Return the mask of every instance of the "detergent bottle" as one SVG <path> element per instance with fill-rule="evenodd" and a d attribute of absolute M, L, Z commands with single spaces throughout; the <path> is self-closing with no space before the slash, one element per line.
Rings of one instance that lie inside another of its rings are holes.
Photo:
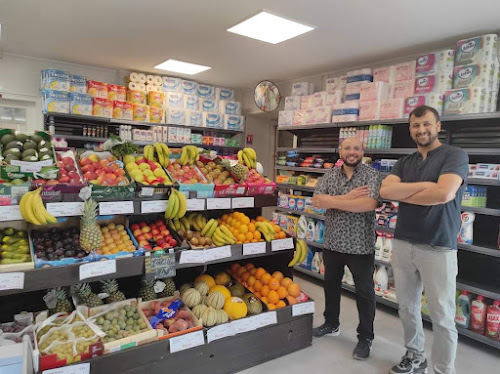
<path fill-rule="evenodd" d="M 487 311 L 486 330 L 485 335 L 491 339 L 500 340 L 500 300 L 495 300 L 492 305 L 488 307 Z"/>
<path fill-rule="evenodd" d="M 478 295 L 476 299 L 472 303 L 471 311 L 471 315 L 470 330 L 483 335 L 485 330 L 487 311 L 487 307 L 484 301 L 484 296 Z"/>
<path fill-rule="evenodd" d="M 456 310 L 455 323 L 459 326 L 465 328 L 469 328 L 471 316 L 471 302 L 470 297 L 468 291 L 464 290 L 458 298 L 456 304 Z"/>
<path fill-rule="evenodd" d="M 475 213 L 463 212 L 461 215 L 461 220 L 462 222 L 458 237 L 458 242 L 461 243 L 468 244 L 472 244 L 473 242 L 473 225 L 475 218 Z"/>

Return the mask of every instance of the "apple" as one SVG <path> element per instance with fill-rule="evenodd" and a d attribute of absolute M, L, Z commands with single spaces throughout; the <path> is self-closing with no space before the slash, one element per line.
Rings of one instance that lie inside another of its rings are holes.
<path fill-rule="evenodd" d="M 132 224 L 130 227 L 131 230 L 134 231 L 140 228 L 141 227 L 137 224 Z"/>
<path fill-rule="evenodd" d="M 162 250 L 162 248 L 158 246 L 155 246 L 153 249 L 153 251 L 157 251 Z"/>
<path fill-rule="evenodd" d="M 142 228 L 148 225 L 147 224 L 147 223 L 143 221 L 139 223 L 139 226 Z"/>
<path fill-rule="evenodd" d="M 90 165 L 92 164 L 92 161 L 88 158 L 84 158 L 80 160 L 80 164 L 81 166 Z"/>
<path fill-rule="evenodd" d="M 148 232 L 144 233 L 144 238 L 149 241 L 150 240 L 153 238 L 152 234 Z"/>
<path fill-rule="evenodd" d="M 93 163 L 92 164 L 92 168 L 93 166 L 94 170 L 102 169 L 102 167 L 100 163 L 99 162 L 95 162 Z"/>
<path fill-rule="evenodd" d="M 168 243 L 170 246 L 175 247 L 177 245 L 177 241 L 176 240 L 172 238 L 172 239 L 169 240 Z"/>
<path fill-rule="evenodd" d="M 155 239 L 157 244 L 161 246 L 162 245 L 166 243 L 165 239 L 161 238 L 157 239 L 157 240 Z"/>
<path fill-rule="evenodd" d="M 142 231 L 138 227 L 138 225 L 132 225 L 131 228 L 134 236 L 137 238 L 141 235 L 142 235 Z M 136 227 L 133 227 L 134 226 Z"/>
<path fill-rule="evenodd" d="M 171 248 L 171 246 L 167 243 L 163 244 L 161 247 L 164 249 Z"/>
<path fill-rule="evenodd" d="M 81 183 L 79 182 L 81 182 L 79 178 L 77 179 L 70 179 L 69 184 L 73 185 L 77 185 Z"/>
<path fill-rule="evenodd" d="M 82 166 L 82 171 L 85 173 L 91 171 L 89 172 L 94 172 L 94 170 L 95 170 L 93 166 L 89 164 L 90 165 L 86 165 Z"/>
<path fill-rule="evenodd" d="M 98 176 L 97 174 L 91 171 L 84 173 L 84 177 L 88 180 L 95 180 Z"/>
<path fill-rule="evenodd" d="M 158 229 L 154 228 L 153 227 L 151 231 L 152 235 L 158 236 L 156 235 L 160 234 L 160 231 Z"/>
<path fill-rule="evenodd" d="M 36 179 L 31 182 L 35 183 L 37 185 L 45 184 L 48 181 L 44 179 Z"/>
<path fill-rule="evenodd" d="M 139 246 L 146 247 L 144 246 L 149 245 L 149 242 L 145 240 L 142 240 L 138 242 Z"/>
<path fill-rule="evenodd" d="M 164 225 L 164 222 L 161 220 L 157 220 L 155 223 L 155 225 L 160 226 L 160 225 Z"/>
<path fill-rule="evenodd" d="M 62 183 L 67 183 L 71 180 L 70 179 L 68 176 L 64 175 L 59 177 L 59 182 Z"/>
<path fill-rule="evenodd" d="M 145 247 L 143 248 L 147 249 L 152 250 L 152 246 L 149 244 L 147 244 L 143 246 Z"/>
<path fill-rule="evenodd" d="M 141 226 L 141 231 L 144 233 L 149 233 L 151 230 L 149 226 L 143 226 L 142 228 Z"/>
<path fill-rule="evenodd" d="M 62 157 L 60 153 L 56 153 L 56 157 L 57 161 L 61 161 L 62 159 Z"/>

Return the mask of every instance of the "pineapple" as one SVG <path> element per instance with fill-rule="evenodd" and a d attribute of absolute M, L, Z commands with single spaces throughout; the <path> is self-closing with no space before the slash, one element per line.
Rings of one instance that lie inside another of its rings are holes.
<path fill-rule="evenodd" d="M 91 198 L 90 198 L 85 201 L 84 205 L 83 212 L 81 219 L 80 230 L 80 244 L 83 249 L 87 252 L 95 251 L 101 247 L 103 240 L 100 228 L 96 222 L 97 210 L 97 202 Z"/>
<path fill-rule="evenodd" d="M 167 278 L 162 280 L 165 284 L 166 285 L 164 289 L 164 290 L 159 293 L 157 293 L 157 297 L 160 298 L 164 298 L 173 296 L 176 288 L 175 285 L 173 278 Z"/>
<path fill-rule="evenodd" d="M 153 300 L 156 298 L 156 294 L 154 290 L 154 288 L 155 280 L 148 280 L 144 277 L 142 281 L 142 286 L 140 290 L 139 291 L 139 297 L 142 298 L 142 301 L 146 301 Z"/>
<path fill-rule="evenodd" d="M 101 281 L 102 285 L 102 292 L 107 294 L 109 295 L 105 300 L 107 304 L 108 304 L 120 301 L 126 300 L 126 298 L 122 291 L 119 290 L 119 286 L 117 281 L 115 280 L 117 279 L 110 279 L 112 280 L 107 280 Z"/>
<path fill-rule="evenodd" d="M 94 293 L 93 293 L 91 288 L 89 284 L 87 283 L 83 283 L 75 286 L 75 292 L 78 296 L 81 303 L 91 308 L 103 305 L 103 301 Z"/>
<path fill-rule="evenodd" d="M 73 309 L 71 303 L 67 298 L 67 294 L 66 294 L 65 290 L 59 287 L 48 292 L 51 293 L 55 293 L 55 294 L 57 301 L 56 305 L 54 309 L 49 309 L 49 315 L 62 312 L 67 313 L 71 313 Z"/>
<path fill-rule="evenodd" d="M 240 164 L 235 160 L 232 160 L 226 159 L 221 162 L 222 167 L 223 166 L 231 172 L 237 179 L 242 180 L 246 179 L 248 177 L 249 171 L 248 167 L 244 165 Z"/>

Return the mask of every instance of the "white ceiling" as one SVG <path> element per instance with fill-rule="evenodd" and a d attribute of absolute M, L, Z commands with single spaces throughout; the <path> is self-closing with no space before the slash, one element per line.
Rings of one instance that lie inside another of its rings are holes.
<path fill-rule="evenodd" d="M 0 21 L 2 28 L 0 47 L 4 52 L 105 67 L 167 74 L 152 67 L 167 59 L 172 58 L 212 66 L 211 70 L 194 76 L 195 80 L 236 87 L 248 87 L 263 79 L 280 81 L 322 73 L 383 59 L 389 59 L 446 45 L 464 36 L 471 36 L 500 29 L 500 0 L 377 0 L 320 1 L 280 0 L 267 1 L 255 0 L 140 0 L 0 0 Z M 277 45 L 273 45 L 229 33 L 224 30 L 262 9 L 317 27 L 314 31 Z"/>

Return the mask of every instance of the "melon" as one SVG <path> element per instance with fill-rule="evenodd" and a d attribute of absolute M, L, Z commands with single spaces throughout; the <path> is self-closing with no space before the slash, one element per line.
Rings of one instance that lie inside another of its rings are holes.
<path fill-rule="evenodd" d="M 201 294 L 197 290 L 193 288 L 189 288 L 182 294 L 181 299 L 182 301 L 187 307 L 192 308 L 197 305 L 201 303 Z"/>
<path fill-rule="evenodd" d="M 222 309 L 224 306 L 225 302 L 225 298 L 222 293 L 218 292 L 212 292 L 207 298 L 205 303 L 206 305 L 215 309 Z"/>
<path fill-rule="evenodd" d="M 217 322 L 217 313 L 215 309 L 210 307 L 206 307 L 208 308 L 202 313 L 201 318 L 202 322 L 205 327 L 210 327 L 214 326 Z"/>

